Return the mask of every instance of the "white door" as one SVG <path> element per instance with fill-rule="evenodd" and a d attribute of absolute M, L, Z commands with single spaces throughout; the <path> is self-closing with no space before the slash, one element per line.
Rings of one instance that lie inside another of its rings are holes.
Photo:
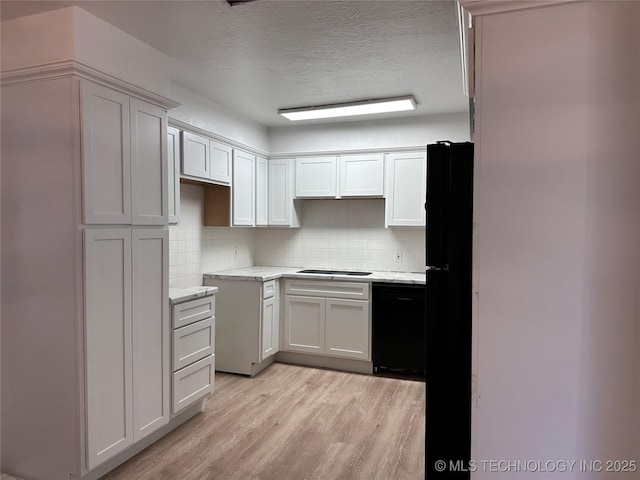
<path fill-rule="evenodd" d="M 370 360 L 370 336 L 369 301 L 338 299 L 326 299 L 326 354 L 366 360 Z"/>
<path fill-rule="evenodd" d="M 277 330 L 277 325 L 278 320 L 276 308 L 276 297 L 271 297 L 271 298 L 263 301 L 262 316 L 262 330 L 261 361 L 276 353 L 278 350 L 277 346 L 278 346 L 275 329 Z"/>
<path fill-rule="evenodd" d="M 84 235 L 85 305 L 86 412 L 87 467 L 91 469 L 125 449 L 133 443 L 132 390 L 132 321 L 131 278 L 131 233 L 129 229 L 86 229 Z"/>
<path fill-rule="evenodd" d="M 319 354 L 323 354 L 325 350 L 325 298 L 285 295 L 284 336 L 284 350 L 304 352 Z"/>
<path fill-rule="evenodd" d="M 381 152 L 376 154 L 344 155 L 339 157 L 339 196 L 343 197 L 372 196 L 382 196 L 384 192 L 384 156 Z"/>
<path fill-rule="evenodd" d="M 292 181 L 291 169 L 293 168 L 293 160 L 287 159 L 271 159 L 269 162 L 269 168 L 268 179 L 269 185 L 268 190 L 269 198 L 268 207 L 269 211 L 268 216 L 268 221 L 269 225 L 287 226 L 291 225 L 292 206 L 293 198 L 291 185 Z"/>
<path fill-rule="evenodd" d="M 129 97 L 112 89 L 86 81 L 81 81 L 81 106 L 82 116 L 81 121 L 83 180 L 83 200 L 84 222 L 88 224 L 131 224 L 131 182 L 130 178 L 131 166 Z"/>
<path fill-rule="evenodd" d="M 131 99 L 130 103 L 131 127 L 131 181 L 132 203 L 132 225 L 166 225 L 168 221 L 168 179 L 167 126 L 166 111 L 160 108 L 136 99 Z"/>
<path fill-rule="evenodd" d="M 168 296 L 168 258 L 169 252 L 168 229 L 133 229 L 132 234 L 132 279 L 133 371 L 133 407 L 134 441 L 137 441 L 169 422 L 170 410 L 170 326 Z"/>
<path fill-rule="evenodd" d="M 268 225 L 268 164 L 266 158 L 256 156 L 256 190 L 256 225 L 263 226 Z"/>
<path fill-rule="evenodd" d="M 210 148 L 209 139 L 189 132 L 183 131 L 182 136 L 182 174 L 205 179 L 209 179 L 211 169 Z"/>
<path fill-rule="evenodd" d="M 173 127 L 167 127 L 168 183 L 168 220 L 170 224 L 175 224 L 179 223 L 180 209 L 180 161 L 181 157 L 180 152 L 180 130 Z"/>
<path fill-rule="evenodd" d="M 407 226 L 424 227 L 426 218 L 424 205 L 426 197 L 426 151 L 414 152 L 392 153 L 387 155 L 387 192 L 385 206 L 385 225 L 390 226 Z"/>
<path fill-rule="evenodd" d="M 316 157 L 300 158 L 296 159 L 296 197 L 335 197 L 337 192 L 336 188 L 337 170 L 337 157 L 333 156 L 324 156 L 322 157 Z"/>
<path fill-rule="evenodd" d="M 232 161 L 232 147 L 210 139 L 211 170 L 209 178 L 214 181 L 226 184 L 231 183 Z"/>
<path fill-rule="evenodd" d="M 250 154 L 237 149 L 233 151 L 233 181 L 232 185 L 233 207 L 233 225 L 242 226 L 255 226 L 255 155 Z"/>

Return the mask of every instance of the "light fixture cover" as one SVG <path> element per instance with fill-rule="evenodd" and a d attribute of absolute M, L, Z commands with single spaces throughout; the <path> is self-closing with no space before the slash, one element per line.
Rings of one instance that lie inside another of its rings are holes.
<path fill-rule="evenodd" d="M 355 102 L 297 108 L 283 109 L 279 109 L 277 113 L 292 121 L 316 119 L 341 117 L 391 112 L 413 110 L 417 107 L 413 96 L 402 96 L 390 98 L 376 99 Z"/>

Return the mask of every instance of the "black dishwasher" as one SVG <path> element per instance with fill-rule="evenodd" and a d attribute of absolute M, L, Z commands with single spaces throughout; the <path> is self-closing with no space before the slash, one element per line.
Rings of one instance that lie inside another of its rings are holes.
<path fill-rule="evenodd" d="M 373 329 L 372 334 L 373 358 L 374 373 L 387 371 L 394 372 L 407 372 L 424 374 L 426 367 L 425 340 L 425 285 L 414 285 L 391 283 L 373 283 L 372 316 Z"/>

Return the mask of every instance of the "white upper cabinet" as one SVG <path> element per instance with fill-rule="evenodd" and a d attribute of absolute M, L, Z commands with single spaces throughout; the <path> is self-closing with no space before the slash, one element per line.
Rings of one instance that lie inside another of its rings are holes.
<path fill-rule="evenodd" d="M 295 187 L 296 197 L 336 197 L 337 191 L 336 187 L 337 173 L 337 156 L 323 156 L 319 157 L 296 158 L 296 183 Z"/>
<path fill-rule="evenodd" d="M 291 159 L 270 159 L 268 162 L 268 193 L 269 197 L 268 206 L 268 224 L 274 226 L 300 227 L 300 222 L 299 207 L 297 202 L 294 198 L 294 180 L 295 160 Z"/>
<path fill-rule="evenodd" d="M 132 208 L 132 225 L 166 225 L 168 221 L 168 179 L 167 128 L 166 111 L 142 101 L 131 98 L 130 103 L 131 150 L 131 186 Z"/>
<path fill-rule="evenodd" d="M 209 140 L 209 147 L 211 158 L 211 166 L 209 178 L 216 182 L 227 184 L 231 183 L 232 157 L 232 148 L 229 146 L 213 140 Z"/>
<path fill-rule="evenodd" d="M 385 225 L 389 227 L 425 227 L 426 219 L 424 206 L 426 198 L 426 151 L 418 151 L 418 152 L 388 153 L 386 158 L 387 168 L 387 183 L 385 209 Z"/>
<path fill-rule="evenodd" d="M 384 193 L 384 154 L 380 153 L 375 153 L 371 154 L 362 154 L 344 155 L 339 157 L 339 189 L 338 193 L 340 197 L 358 197 L 365 196 L 369 197 L 382 196 Z"/>
<path fill-rule="evenodd" d="M 255 224 L 258 226 L 264 226 L 268 225 L 268 212 L 269 194 L 268 190 L 269 186 L 268 177 L 268 162 L 266 158 L 258 156 L 256 156 L 256 167 L 255 178 L 256 186 L 256 219 Z"/>
<path fill-rule="evenodd" d="M 238 226 L 255 226 L 255 170 L 256 156 L 243 151 L 235 149 L 233 152 L 233 186 L 232 190 L 233 206 L 233 225 Z"/>
<path fill-rule="evenodd" d="M 199 177 L 209 179 L 211 170 L 210 146 L 208 138 L 188 132 L 184 131 L 182 135 L 183 146 L 182 169 L 182 174 L 188 176 Z"/>
<path fill-rule="evenodd" d="M 82 122 L 81 130 L 82 140 L 84 220 L 86 224 L 106 224 L 165 225 L 168 220 L 168 210 L 167 127 L 165 110 L 106 87 L 83 80 L 81 86 Z"/>
<path fill-rule="evenodd" d="M 180 209 L 180 164 L 181 160 L 180 149 L 180 131 L 173 127 L 167 127 L 167 145 L 168 167 L 168 212 L 170 225 L 179 223 Z"/>
<path fill-rule="evenodd" d="M 83 188 L 84 212 L 84 222 L 90 224 L 131 224 L 131 184 L 130 180 L 131 166 L 129 96 L 109 88 L 83 80 L 81 84 Z"/>
<path fill-rule="evenodd" d="M 225 144 L 194 133 L 184 131 L 182 138 L 183 151 L 182 166 L 182 175 L 189 177 L 193 177 L 201 181 L 228 185 L 231 183 L 232 169 L 232 148 Z"/>

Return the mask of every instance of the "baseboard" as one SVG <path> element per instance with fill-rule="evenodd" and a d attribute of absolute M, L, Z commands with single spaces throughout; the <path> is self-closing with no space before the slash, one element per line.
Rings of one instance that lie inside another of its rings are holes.
<path fill-rule="evenodd" d="M 325 368 L 350 372 L 366 374 L 373 374 L 373 363 L 369 361 L 358 360 L 334 357 L 292 352 L 285 352 L 281 351 L 276 354 L 275 359 L 277 362 L 298 365 Z"/>

